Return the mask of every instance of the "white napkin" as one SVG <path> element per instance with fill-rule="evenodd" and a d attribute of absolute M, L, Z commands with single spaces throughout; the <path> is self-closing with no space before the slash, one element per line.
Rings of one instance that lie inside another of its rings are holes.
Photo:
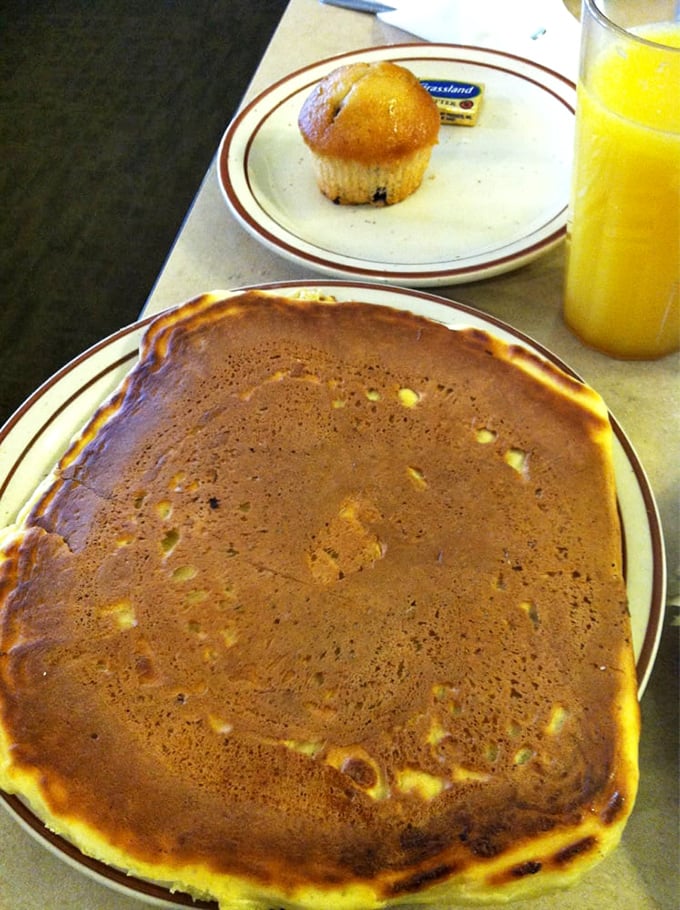
<path fill-rule="evenodd" d="M 559 0 L 459 0 L 388 0 L 396 10 L 379 14 L 379 18 L 389 24 L 432 42 L 454 43 L 492 48 L 525 57 L 546 66 L 576 82 L 578 70 L 580 23 Z"/>

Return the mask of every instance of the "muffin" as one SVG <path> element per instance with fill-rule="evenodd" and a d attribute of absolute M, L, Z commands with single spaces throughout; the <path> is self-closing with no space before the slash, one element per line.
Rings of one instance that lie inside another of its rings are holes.
<path fill-rule="evenodd" d="M 389 205 L 403 200 L 419 187 L 429 163 L 432 149 L 438 140 L 440 117 L 434 100 L 410 71 L 389 61 L 373 63 L 359 62 L 338 67 L 316 85 L 304 103 L 298 121 L 300 132 L 311 153 L 316 179 L 322 193 L 337 204 L 360 204 Z"/>

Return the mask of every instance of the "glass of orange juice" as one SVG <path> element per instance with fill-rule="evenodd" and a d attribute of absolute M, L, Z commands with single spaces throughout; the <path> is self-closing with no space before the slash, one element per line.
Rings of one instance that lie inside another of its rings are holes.
<path fill-rule="evenodd" d="M 628 359 L 653 359 L 680 348 L 680 4 L 673 0 L 583 0 L 580 70 L 577 94 L 575 156 L 567 234 L 567 263 L 564 308 L 565 322 L 585 343 L 613 356 Z"/>

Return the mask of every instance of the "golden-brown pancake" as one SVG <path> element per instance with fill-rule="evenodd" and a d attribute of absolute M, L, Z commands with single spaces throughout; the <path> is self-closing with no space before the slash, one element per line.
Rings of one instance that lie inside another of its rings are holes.
<path fill-rule="evenodd" d="M 221 299 L 207 296 L 158 317 L 145 335 L 138 364 L 78 437 L 5 539 L 0 570 L 0 786 L 27 799 L 47 825 L 104 862 L 229 906 L 241 899 L 278 907 L 375 908 L 395 903 L 506 900 L 569 883 L 616 845 L 633 804 L 637 782 L 638 711 L 606 408 L 596 393 L 524 350 L 472 329 L 456 331 L 406 312 L 367 304 L 284 299 L 261 291 Z"/>

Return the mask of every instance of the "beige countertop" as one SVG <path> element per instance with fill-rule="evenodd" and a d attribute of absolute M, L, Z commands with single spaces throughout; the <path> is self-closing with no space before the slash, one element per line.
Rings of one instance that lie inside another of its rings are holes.
<path fill-rule="evenodd" d="M 505 275 L 481 281 L 431 289 L 433 293 L 472 306 L 514 326 L 554 352 L 600 392 L 631 441 L 647 473 L 656 498 L 666 540 L 669 594 L 678 603 L 679 535 L 680 417 L 678 355 L 655 362 L 618 362 L 584 347 L 565 328 L 560 317 L 564 252 L 561 245 L 534 262 Z M 618 849 L 573 890 L 515 906 L 524 910 L 585 910 L 608 908 L 619 910 L 675 910 L 680 895 L 678 821 L 678 628 L 672 622 L 679 612 L 671 606 L 667 612 L 657 660 L 642 702 L 641 783 L 637 804 Z M 144 310 L 152 313 L 207 290 L 281 281 L 316 279 L 312 272 L 263 248 L 237 224 L 220 196 L 214 161 L 207 173 Z M 49 853 L 0 809 L 0 910 L 133 910 L 144 905 L 140 900 L 114 891 L 92 880 Z M 374 17 L 319 4 L 318 0 L 292 0 L 244 98 L 244 103 L 285 74 L 328 56 L 365 47 L 414 41 L 414 37 L 390 27 Z"/>

